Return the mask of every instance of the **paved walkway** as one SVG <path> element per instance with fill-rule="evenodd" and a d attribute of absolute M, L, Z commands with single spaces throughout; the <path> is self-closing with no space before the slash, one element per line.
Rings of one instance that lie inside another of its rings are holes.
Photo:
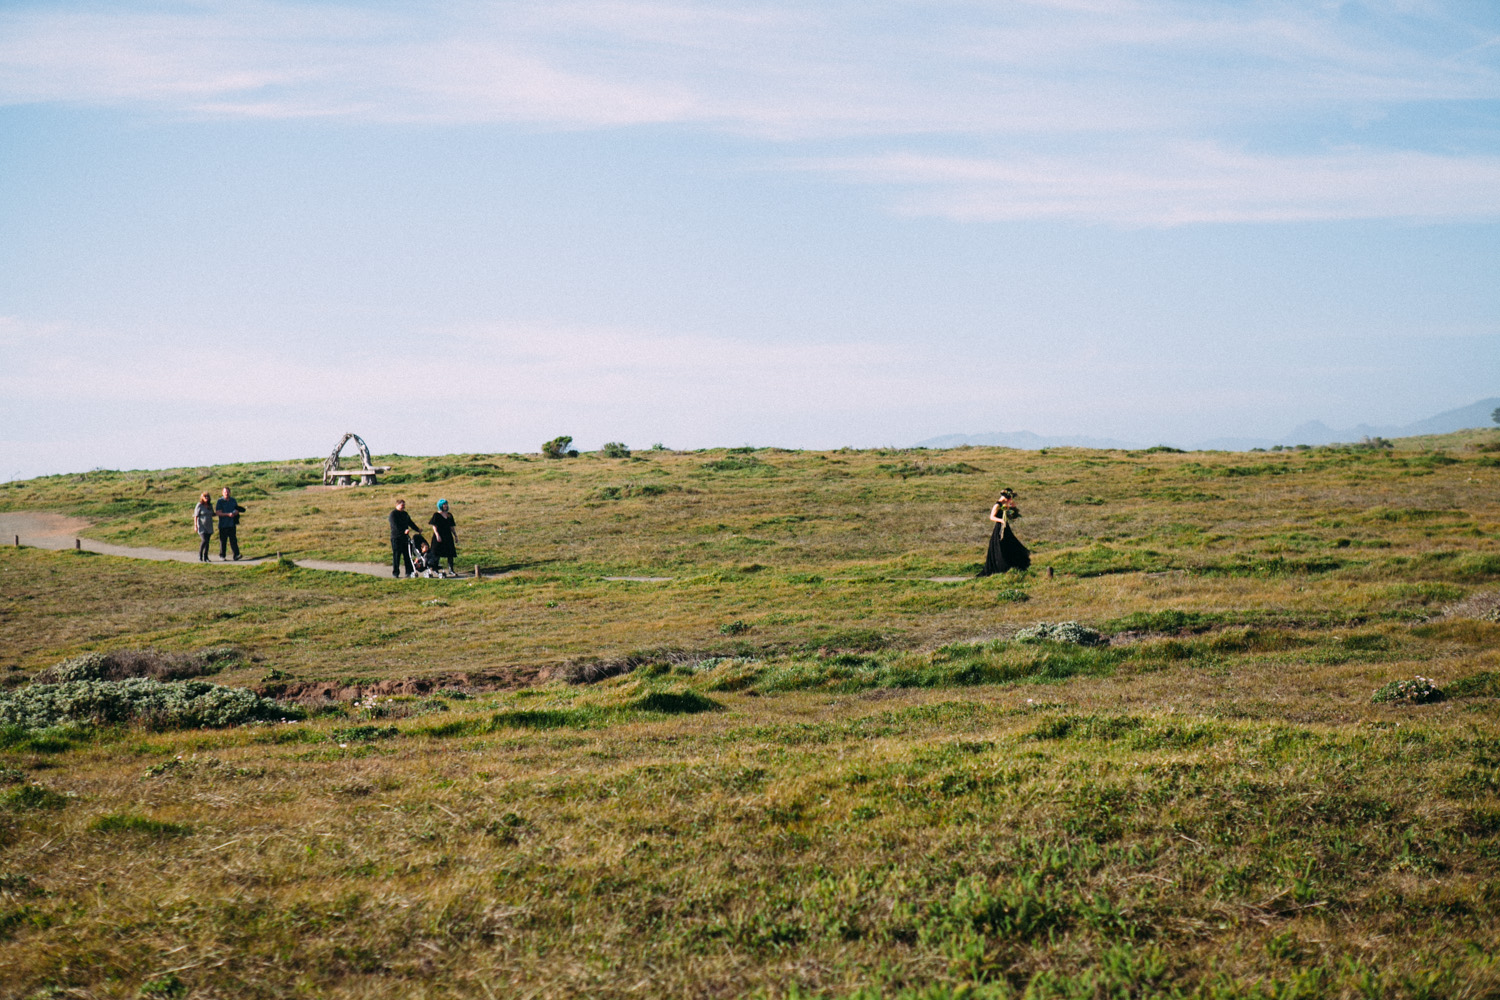
<path fill-rule="evenodd" d="M 101 554 L 159 561 L 198 563 L 197 550 L 172 550 L 142 546 L 126 546 L 93 540 L 82 536 L 91 524 L 85 519 L 50 513 L 34 512 L 0 512 L 0 543 L 13 544 L 18 536 L 22 545 L 52 550 L 77 548 Z M 305 559 L 294 561 L 302 568 L 380 576 L 389 576 L 389 567 L 381 564 L 346 562 Z M 216 538 L 210 566 L 243 567 L 261 565 L 275 558 L 269 557 L 223 562 L 218 559 Z"/>

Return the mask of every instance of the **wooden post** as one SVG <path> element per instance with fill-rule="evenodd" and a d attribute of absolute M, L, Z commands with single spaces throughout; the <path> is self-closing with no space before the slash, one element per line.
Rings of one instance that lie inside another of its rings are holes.
<path fill-rule="evenodd" d="M 75 537 L 75 551 L 81 551 L 81 540 Z"/>
<path fill-rule="evenodd" d="M 480 572 L 480 567 L 477 563 L 474 568 L 474 576 L 476 580 L 481 579 Z"/>
<path fill-rule="evenodd" d="M 20 547 L 20 540 L 18 534 L 15 537 L 15 547 L 18 548 Z"/>
<path fill-rule="evenodd" d="M 1054 568 L 1050 564 L 1047 568 L 1047 577 L 1049 580 L 1054 578 Z"/>

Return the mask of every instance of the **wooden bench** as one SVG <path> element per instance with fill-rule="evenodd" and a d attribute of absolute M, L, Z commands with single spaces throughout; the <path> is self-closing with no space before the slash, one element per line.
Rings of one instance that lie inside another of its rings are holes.
<path fill-rule="evenodd" d="M 381 466 L 360 469 L 340 470 L 333 470 L 326 474 L 326 479 L 331 481 L 331 485 L 344 486 L 351 486 L 357 478 L 361 485 L 375 485 L 377 474 L 390 471 L 392 467 L 388 466 Z"/>

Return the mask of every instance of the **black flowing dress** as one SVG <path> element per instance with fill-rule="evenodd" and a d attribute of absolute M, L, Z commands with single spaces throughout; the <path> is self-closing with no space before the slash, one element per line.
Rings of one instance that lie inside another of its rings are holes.
<path fill-rule="evenodd" d="M 434 559 L 439 558 L 456 559 L 454 521 L 452 514 L 434 513 L 429 520 L 429 525 L 433 527 L 435 537 L 432 546 L 432 553 Z"/>
<path fill-rule="evenodd" d="M 985 576 L 1006 572 L 1011 569 L 1027 569 L 1030 564 L 1030 552 L 1016 537 L 1006 522 L 998 522 L 994 525 L 988 548 L 984 567 L 979 576 Z"/>

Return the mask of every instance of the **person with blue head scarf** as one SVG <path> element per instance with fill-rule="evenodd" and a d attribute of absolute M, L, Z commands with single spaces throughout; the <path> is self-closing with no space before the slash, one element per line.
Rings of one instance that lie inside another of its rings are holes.
<path fill-rule="evenodd" d="M 455 562 L 456 556 L 456 540 L 455 521 L 446 499 L 438 499 L 436 512 L 431 516 L 428 523 L 432 529 L 432 555 L 433 565 L 437 566 L 440 560 L 446 558 L 450 575 L 456 576 Z"/>

